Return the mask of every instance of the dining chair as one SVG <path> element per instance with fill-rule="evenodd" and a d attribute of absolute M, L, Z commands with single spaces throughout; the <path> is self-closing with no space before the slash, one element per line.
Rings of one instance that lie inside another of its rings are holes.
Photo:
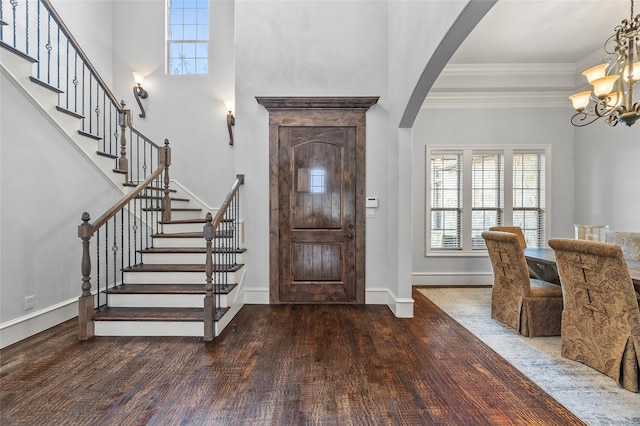
<path fill-rule="evenodd" d="M 609 232 L 608 238 L 608 242 L 616 244 L 621 247 L 624 257 L 628 259 L 640 261 L 640 232 L 618 232 Z"/>
<path fill-rule="evenodd" d="M 562 356 L 585 364 L 609 376 L 624 388 L 634 392 L 639 392 L 640 356 L 640 310 L 627 264 L 620 246 L 615 244 L 591 241 L 555 238 L 549 241 L 549 246 L 554 249 L 562 286 L 565 306 L 562 317 L 561 346 Z"/>
<path fill-rule="evenodd" d="M 494 275 L 491 303 L 491 317 L 515 329 L 521 334 L 528 337 L 541 336 L 560 336 L 561 318 L 563 306 L 562 291 L 560 286 L 541 280 L 530 277 L 529 271 L 520 240 L 514 233 L 498 231 L 485 231 L 481 234 L 485 241 L 491 262 Z"/>
<path fill-rule="evenodd" d="M 527 245 L 525 237 L 521 227 L 515 226 L 495 226 L 489 228 L 489 231 L 493 231 L 508 232 L 512 233 L 516 235 L 523 249 L 527 247 Z"/>

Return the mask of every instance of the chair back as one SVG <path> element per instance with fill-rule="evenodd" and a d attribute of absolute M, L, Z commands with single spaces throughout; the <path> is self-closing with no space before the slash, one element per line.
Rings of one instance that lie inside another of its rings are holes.
<path fill-rule="evenodd" d="M 615 244 L 581 240 L 556 238 L 549 241 L 549 246 L 554 249 L 563 291 L 564 309 L 562 320 L 562 355 L 584 363 L 606 374 L 620 382 L 622 377 L 621 368 L 625 368 L 622 359 L 626 347 L 634 339 L 640 345 L 640 310 L 634 291 L 632 279 L 620 246 Z M 636 388 L 638 380 L 636 371 L 635 384 Z"/>
<path fill-rule="evenodd" d="M 619 245 L 621 247 L 623 254 L 626 259 L 640 261 L 640 232 L 609 232 L 608 239 L 609 242 Z"/>
<path fill-rule="evenodd" d="M 517 236 L 511 232 L 491 231 L 485 231 L 481 234 L 485 241 L 494 274 L 494 282 L 492 292 L 492 317 L 519 330 L 523 300 L 530 293 L 530 280 L 528 268 L 521 244 Z"/>
<path fill-rule="evenodd" d="M 496 226 L 489 228 L 489 231 L 493 231 L 508 232 L 512 233 L 516 235 L 523 249 L 527 247 L 526 240 L 522 228 L 515 226 Z"/>

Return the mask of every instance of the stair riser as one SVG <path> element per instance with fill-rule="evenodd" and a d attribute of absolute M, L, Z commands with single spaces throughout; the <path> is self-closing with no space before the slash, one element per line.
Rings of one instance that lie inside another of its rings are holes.
<path fill-rule="evenodd" d="M 188 248 L 199 248 L 206 247 L 206 240 L 203 238 L 166 238 L 161 236 L 159 237 L 153 237 L 153 247 L 169 248 L 173 247 Z M 221 242 L 221 239 L 217 238 L 214 244 L 221 245 L 232 246 L 232 240 L 228 238 L 222 240 L 226 240 Z"/>
<path fill-rule="evenodd" d="M 203 218 L 206 213 L 203 211 L 199 212 L 195 211 L 172 211 L 171 214 L 171 220 L 184 220 L 198 218 Z M 173 207 L 178 207 L 177 205 Z M 201 228 L 200 231 L 202 230 Z"/>
<path fill-rule="evenodd" d="M 114 307 L 161 307 L 178 308 L 182 307 L 195 308 L 202 308 L 204 305 L 204 294 L 109 294 L 109 306 Z M 221 307 L 227 307 L 227 295 L 220 295 Z"/>
<path fill-rule="evenodd" d="M 146 284 L 150 283 L 159 284 L 194 284 L 201 283 L 206 284 L 206 274 L 203 272 L 125 272 L 124 277 L 124 282 L 127 284 Z M 236 277 L 235 271 L 226 273 L 228 283 L 235 283 Z"/>
<path fill-rule="evenodd" d="M 95 336 L 185 336 L 202 337 L 204 334 L 204 322 L 175 321 L 94 321 Z"/>
<path fill-rule="evenodd" d="M 199 232 L 203 232 L 204 223 L 180 223 L 176 224 L 164 224 L 163 227 L 164 233 L 182 233 Z"/>
<path fill-rule="evenodd" d="M 206 254 L 202 253 L 144 253 L 142 256 L 142 262 L 145 264 L 197 264 L 206 262 Z M 236 263 L 243 263 L 242 254 L 238 252 L 235 256 Z M 223 260 L 230 260 L 232 256 L 227 255 L 223 256 Z M 214 253 L 214 263 L 216 256 Z M 222 263 L 228 263 L 227 261 Z"/>

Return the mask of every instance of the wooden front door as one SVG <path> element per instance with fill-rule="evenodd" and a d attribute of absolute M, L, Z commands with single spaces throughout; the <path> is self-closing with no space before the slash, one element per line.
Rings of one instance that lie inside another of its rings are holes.
<path fill-rule="evenodd" d="M 258 102 L 269 110 L 270 142 L 270 303 L 348 303 L 363 304 L 365 300 L 364 272 L 365 268 L 365 114 L 368 108 L 376 102 L 378 98 L 257 98 Z"/>
<path fill-rule="evenodd" d="M 279 211 L 281 281 L 279 291 L 280 302 L 319 302 L 352 303 L 356 301 L 355 264 L 355 176 L 356 150 L 355 129 L 351 127 L 280 127 L 279 166 L 280 170 Z"/>

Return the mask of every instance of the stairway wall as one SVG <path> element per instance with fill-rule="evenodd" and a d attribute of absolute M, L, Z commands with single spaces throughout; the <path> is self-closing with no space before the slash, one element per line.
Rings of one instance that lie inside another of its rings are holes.
<path fill-rule="evenodd" d="M 134 125 L 153 140 L 161 142 L 168 137 L 172 148 L 173 163 L 169 174 L 211 207 L 217 208 L 224 199 L 237 173 L 245 173 L 234 168 L 235 147 L 229 146 L 229 135 L 227 130 L 225 100 L 234 101 L 234 34 L 233 29 L 234 1 L 209 1 L 209 75 L 165 75 L 165 1 L 114 1 L 114 23 L 117 27 L 113 35 L 113 44 L 117 49 L 112 65 L 114 79 L 113 92 L 122 97 L 133 112 Z M 132 93 L 133 82 L 132 71 L 141 72 L 145 77 L 143 86 L 149 93 L 148 99 L 142 101 L 147 114 L 144 119 L 138 117 L 139 109 Z M 237 144 L 253 144 L 257 141 L 237 140 Z M 246 122 L 245 117 L 237 116 L 238 126 Z"/>
<path fill-rule="evenodd" d="M 77 308 L 63 309 L 69 305 L 73 305 L 80 293 L 81 281 L 80 267 L 81 245 L 77 230 L 82 212 L 87 211 L 95 218 L 122 196 L 106 178 L 98 172 L 77 149 L 4 74 L 0 73 L 0 115 L 2 123 L 0 128 L 0 261 L 0 344 L 4 347 L 18 337 L 24 337 L 77 315 Z M 24 297 L 35 295 L 35 307 L 25 311 Z M 52 312 L 55 317 L 53 321 L 26 321 Z"/>

